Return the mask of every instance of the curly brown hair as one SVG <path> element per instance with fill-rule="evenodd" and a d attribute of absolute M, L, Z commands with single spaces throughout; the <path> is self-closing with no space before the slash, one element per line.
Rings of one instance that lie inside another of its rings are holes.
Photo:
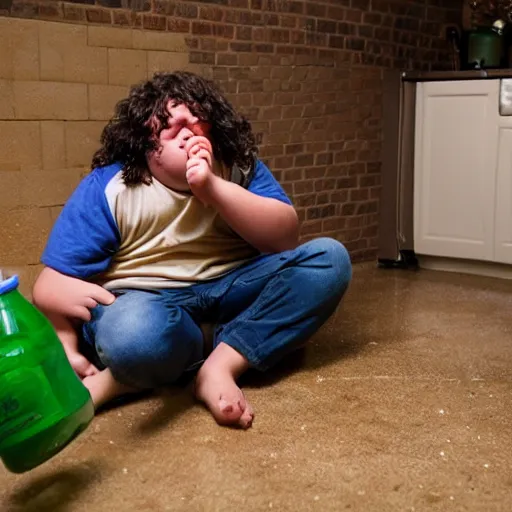
<path fill-rule="evenodd" d="M 92 161 L 92 169 L 118 162 L 123 164 L 123 178 L 126 185 L 149 184 L 151 179 L 146 157 L 148 152 L 158 149 L 158 136 L 160 131 L 168 126 L 169 113 L 166 108 L 169 100 L 186 105 L 192 114 L 211 125 L 210 136 L 215 158 L 230 168 L 236 165 L 243 170 L 251 167 L 257 154 L 256 141 L 249 121 L 235 110 L 213 82 L 190 72 L 179 71 L 171 73 L 156 73 L 152 79 L 131 88 L 128 97 L 117 103 L 114 115 L 103 130 L 101 137 L 101 147 L 94 155 Z M 159 131 L 155 134 L 150 120 L 158 119 Z"/>

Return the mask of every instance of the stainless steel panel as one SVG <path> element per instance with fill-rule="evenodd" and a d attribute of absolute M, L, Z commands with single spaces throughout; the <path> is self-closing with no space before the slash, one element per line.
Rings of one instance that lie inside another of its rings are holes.
<path fill-rule="evenodd" d="M 500 91 L 499 110 L 500 116 L 512 116 L 512 79 L 502 79 L 500 83 Z"/>

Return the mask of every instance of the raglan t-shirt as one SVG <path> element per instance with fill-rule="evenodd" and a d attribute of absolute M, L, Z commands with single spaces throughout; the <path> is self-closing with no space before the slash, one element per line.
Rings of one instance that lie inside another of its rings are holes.
<path fill-rule="evenodd" d="M 233 231 L 213 208 L 205 206 L 192 195 L 171 190 L 154 178 L 149 185 L 126 186 L 122 180 L 122 164 L 114 164 L 94 170 L 82 180 L 65 205 L 54 225 L 41 259 L 43 264 L 63 274 L 97 283 L 109 289 L 129 288 L 148 289 L 181 287 L 218 277 L 258 255 L 258 251 Z M 292 204 L 286 194 L 265 164 L 258 160 L 250 179 L 243 186 L 255 194 Z"/>

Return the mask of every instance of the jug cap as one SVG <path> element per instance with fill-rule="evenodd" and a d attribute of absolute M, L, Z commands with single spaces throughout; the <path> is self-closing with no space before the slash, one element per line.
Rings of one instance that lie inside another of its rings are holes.
<path fill-rule="evenodd" d="M 19 279 L 17 275 L 15 275 L 11 277 L 4 280 L 2 280 L 2 274 L 0 271 L 0 295 L 8 293 L 18 288 L 19 284 Z"/>

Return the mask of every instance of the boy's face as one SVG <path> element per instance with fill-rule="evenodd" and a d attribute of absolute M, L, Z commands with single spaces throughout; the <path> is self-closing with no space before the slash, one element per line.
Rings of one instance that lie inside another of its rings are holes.
<path fill-rule="evenodd" d="M 149 154 L 147 158 L 150 171 L 155 178 L 167 187 L 180 191 L 186 191 L 190 189 L 186 177 L 186 165 L 188 157 L 185 147 L 187 140 L 196 135 L 202 135 L 207 136 L 208 127 L 198 120 L 185 105 L 177 105 L 170 100 L 167 107 L 169 113 L 168 126 L 160 132 L 159 139 L 160 148 Z"/>

